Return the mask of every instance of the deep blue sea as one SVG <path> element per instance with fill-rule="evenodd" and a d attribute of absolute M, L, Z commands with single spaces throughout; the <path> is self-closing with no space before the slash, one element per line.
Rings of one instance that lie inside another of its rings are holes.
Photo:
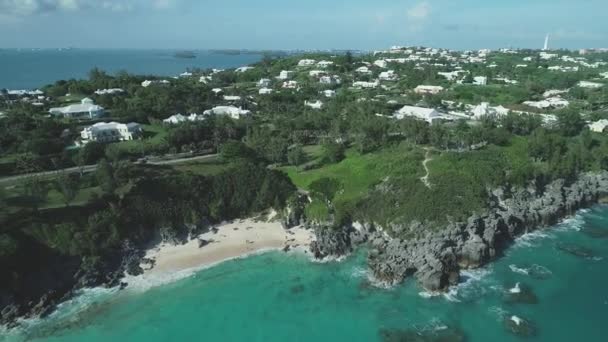
<path fill-rule="evenodd" d="M 194 51 L 197 57 L 192 59 L 175 58 L 176 50 L 108 50 L 78 49 L 60 50 L 56 49 L 32 50 L 0 49 L 0 88 L 17 89 L 35 89 L 62 79 L 81 78 L 86 78 L 92 68 L 97 67 L 110 73 L 115 73 L 122 70 L 135 74 L 167 76 L 176 76 L 190 68 L 224 68 L 237 67 L 260 61 L 261 55 L 246 54 L 236 55 L 217 54 L 207 51 Z"/>
<path fill-rule="evenodd" d="M 304 255 L 291 255 L 275 252 L 227 262 L 165 285 L 141 284 L 118 293 L 105 290 L 90 290 L 77 299 L 65 304 L 49 318 L 30 322 L 20 331 L 5 332 L 4 341 L 148 341 L 382 341 L 381 332 L 395 329 L 413 331 L 416 337 L 438 334 L 448 328 L 461 331 L 465 339 L 449 340 L 395 339 L 390 341 L 426 341 L 513 342 L 517 341 L 552 342 L 608 342 L 608 206 L 599 206 L 584 211 L 556 226 L 524 236 L 498 261 L 483 269 L 464 273 L 462 283 L 444 295 L 430 297 L 411 281 L 387 290 L 371 285 L 365 266 L 365 251 L 361 251 L 341 262 L 313 263 Z M 534 327 L 535 334 L 527 338 L 517 337 L 507 330 L 504 322 L 514 315 L 525 320 Z M 526 303 L 511 300 L 509 292 L 518 288 L 528 290 Z"/>

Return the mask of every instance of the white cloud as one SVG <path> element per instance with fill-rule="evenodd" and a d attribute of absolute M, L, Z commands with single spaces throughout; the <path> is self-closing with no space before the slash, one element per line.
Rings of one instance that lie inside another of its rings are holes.
<path fill-rule="evenodd" d="M 59 11 L 73 11 L 87 9 L 101 9 L 116 12 L 121 12 L 130 11 L 139 8 L 150 8 L 162 10 L 172 7 L 178 0 L 0 0 L 0 14 L 7 17 L 14 16 L 22 17 L 40 13 L 45 13 Z"/>
<path fill-rule="evenodd" d="M 430 15 L 431 11 L 431 7 L 429 2 L 427 1 L 422 1 L 417 4 L 409 9 L 408 8 L 407 15 L 409 19 L 421 21 L 424 20 Z"/>

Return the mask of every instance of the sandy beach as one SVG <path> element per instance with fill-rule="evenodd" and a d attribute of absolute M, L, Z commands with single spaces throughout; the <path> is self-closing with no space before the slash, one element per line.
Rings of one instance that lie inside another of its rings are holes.
<path fill-rule="evenodd" d="M 155 259 L 155 265 L 151 269 L 149 265 L 142 265 L 145 271 L 144 277 L 163 275 L 208 267 L 224 261 L 268 250 L 281 250 L 288 246 L 291 249 L 295 248 L 307 250 L 315 235 L 310 231 L 297 227 L 286 231 L 278 221 L 258 221 L 251 219 L 244 219 L 225 223 L 217 226 L 209 232 L 199 236 L 199 238 L 208 241 L 207 245 L 200 247 L 197 238 L 183 245 L 162 244 L 148 251 L 145 258 Z"/>

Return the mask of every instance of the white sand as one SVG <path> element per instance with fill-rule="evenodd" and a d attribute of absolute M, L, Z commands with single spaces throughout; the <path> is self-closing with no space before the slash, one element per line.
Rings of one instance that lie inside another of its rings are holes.
<path fill-rule="evenodd" d="M 293 248 L 303 248 L 307 250 L 314 237 L 312 232 L 298 227 L 287 230 L 283 229 L 280 222 L 256 222 L 252 219 L 234 221 L 217 226 L 217 234 L 212 231 L 201 235 L 200 238 L 212 242 L 205 246 L 200 248 L 197 238 L 184 245 L 174 245 L 164 244 L 147 251 L 146 258 L 155 259 L 155 264 L 153 268 L 146 265 L 142 265 L 145 271 L 144 277 L 155 276 L 194 269 L 201 269 L 228 260 L 267 250 L 279 250 L 289 246 Z"/>

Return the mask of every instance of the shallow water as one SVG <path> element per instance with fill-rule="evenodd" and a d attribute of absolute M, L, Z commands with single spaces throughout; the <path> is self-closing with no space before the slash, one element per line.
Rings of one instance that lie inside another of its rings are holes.
<path fill-rule="evenodd" d="M 87 78 L 90 70 L 97 67 L 112 74 L 122 70 L 134 74 L 168 76 L 176 76 L 188 69 L 195 68 L 225 68 L 238 67 L 259 61 L 262 56 L 253 54 L 235 55 L 213 54 L 207 51 L 196 51 L 197 57 L 192 59 L 174 58 L 174 50 L 107 50 L 91 49 L 59 50 L 52 49 L 44 50 L 0 50 L 0 88 L 17 89 L 35 89 L 62 79 L 76 79 Z"/>
<path fill-rule="evenodd" d="M 462 330 L 467 341 L 480 342 L 492 341 L 505 342 L 522 340 L 505 330 L 504 318 L 515 315 L 531 322 L 538 333 L 528 341 L 605 341 L 608 334 L 608 271 L 608 241 L 591 237 L 583 232 L 585 228 L 608 229 L 608 207 L 597 207 L 583 212 L 550 230 L 531 234 L 519 240 L 502 259 L 486 268 L 463 273 L 463 284 L 444 295 L 429 297 L 411 282 L 391 289 L 380 289 L 370 285 L 365 268 L 365 254 L 361 252 L 342 262 L 312 263 L 305 254 L 289 256 L 276 252 L 228 262 L 173 283 L 146 290 L 131 289 L 118 294 L 100 290 L 90 291 L 79 299 L 65 305 L 49 319 L 35 322 L 20 332 L 12 331 L 2 340 L 11 341 L 31 340 L 36 341 L 179 341 L 194 340 L 219 341 L 381 341 L 379 331 L 383 329 L 415 330 L 422 333 L 446 326 Z M 525 304 L 506 300 L 508 293 L 518 282 L 521 289 L 532 290 L 538 304 Z M 594 255 L 576 256 L 558 248 L 559 244 L 589 249 Z"/>

